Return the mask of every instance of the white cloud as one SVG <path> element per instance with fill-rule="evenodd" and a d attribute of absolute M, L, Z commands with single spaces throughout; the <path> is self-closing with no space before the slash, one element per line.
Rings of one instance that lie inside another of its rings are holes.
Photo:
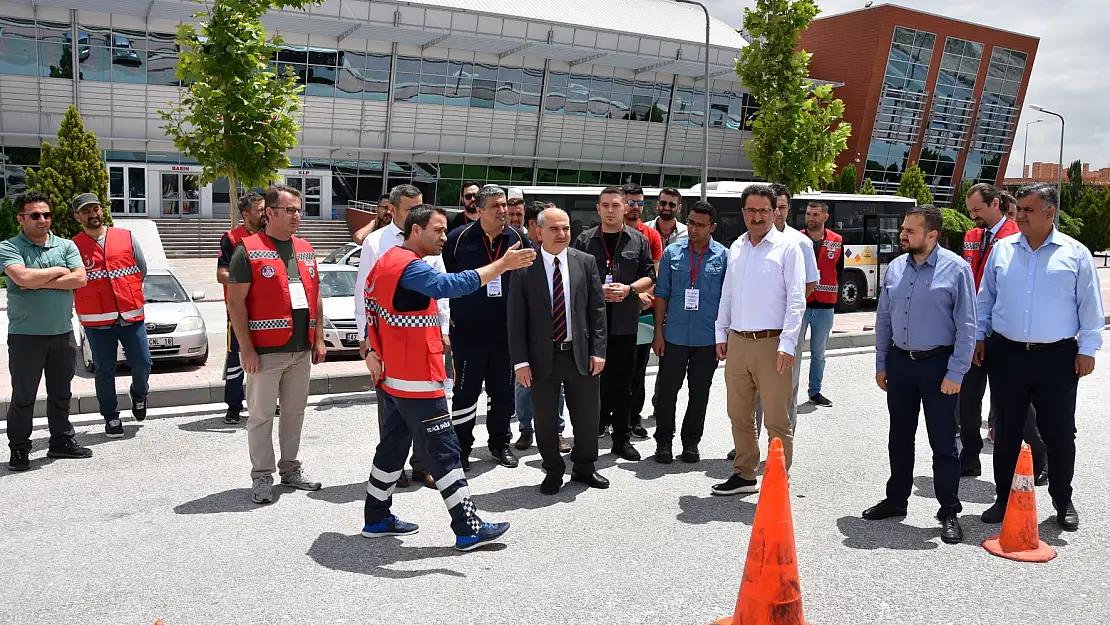
<path fill-rule="evenodd" d="M 1039 104 L 1064 115 L 1067 121 L 1064 163 L 1077 159 L 1091 163 L 1092 168 L 1110 167 L 1110 117 L 1105 110 L 1110 91 L 1110 73 L 1105 60 L 1110 59 L 1110 11 L 1106 10 L 1106 0 L 1056 0 L 1050 3 L 1039 0 L 901 0 L 895 4 L 953 18 L 1038 37 L 1040 41 L 1009 164 L 1007 175 L 1020 175 L 1025 137 L 1025 123 L 1043 117 L 1046 121 L 1029 127 L 1028 161 L 1056 162 L 1059 154 L 1059 123 L 1056 117 L 1043 115 L 1028 108 L 1029 103 Z M 739 29 L 742 24 L 744 8 L 754 6 L 754 0 L 706 0 L 712 15 Z M 864 7 L 865 0 L 817 0 L 824 15 L 833 14 Z"/>

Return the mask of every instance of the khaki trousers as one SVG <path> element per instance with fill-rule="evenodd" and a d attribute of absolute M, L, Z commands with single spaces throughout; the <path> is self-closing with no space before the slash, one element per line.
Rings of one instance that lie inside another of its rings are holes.
<path fill-rule="evenodd" d="M 778 437 L 782 441 L 788 471 L 792 460 L 792 427 L 789 415 L 793 382 L 792 370 L 788 370 L 781 374 L 777 371 L 778 337 L 755 339 L 744 338 L 731 330 L 728 336 L 725 375 L 727 398 L 727 410 L 731 423 L 736 453 L 733 472 L 748 480 L 756 479 L 760 455 L 755 415 L 756 395 L 760 396 L 765 412 L 765 423 L 770 438 Z"/>
<path fill-rule="evenodd" d="M 246 398 L 249 416 L 246 428 L 252 469 L 252 478 L 272 475 L 277 470 L 282 476 L 300 467 L 301 463 L 297 458 L 308 395 L 311 371 L 311 351 L 295 353 L 268 353 L 259 355 L 259 372 L 246 375 Z M 281 411 L 278 432 L 281 460 L 275 465 L 275 459 L 272 436 L 275 407 L 280 403 Z"/>

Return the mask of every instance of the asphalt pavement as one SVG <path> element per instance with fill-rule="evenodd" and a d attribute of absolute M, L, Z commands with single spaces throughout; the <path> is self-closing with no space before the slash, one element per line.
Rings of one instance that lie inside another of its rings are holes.
<path fill-rule="evenodd" d="M 79 440 L 95 450 L 94 459 L 45 461 L 46 431 L 35 431 L 34 470 L 17 475 L 0 468 L 0 556 L 6 572 L 0 592 L 6 623 L 149 624 L 160 618 L 166 625 L 243 623 L 514 624 L 526 623 L 704 625 L 732 613 L 758 496 L 712 498 L 708 487 L 730 474 L 725 455 L 731 446 L 721 368 L 717 371 L 700 464 L 629 463 L 605 453 L 598 465 L 613 487 L 602 492 L 569 483 L 557 497 L 542 497 L 536 488 L 542 477 L 534 448 L 516 470 L 496 467 L 479 441 L 470 474 L 473 499 L 484 519 L 512 522 L 504 547 L 456 555 L 442 499 L 428 488 L 397 492 L 393 511 L 422 528 L 412 537 L 369 540 L 360 537 L 365 481 L 377 436 L 374 407 L 361 396 L 309 406 L 300 453 L 307 470 L 326 485 L 317 494 L 278 488 L 275 503 L 260 507 L 249 503 L 249 465 L 243 428 L 223 425 L 219 408 L 157 409 L 143 425 L 125 421 L 126 439 L 107 441 L 97 424 L 79 427 Z M 1046 488 L 1037 488 L 1041 537 L 1059 550 L 1058 558 L 1046 564 L 1020 564 L 990 556 L 978 543 L 999 529 L 977 521 L 993 497 L 989 444 L 984 452 L 984 477 L 961 481 L 966 542 L 953 546 L 940 543 L 924 425 L 918 435 L 915 487 L 905 521 L 863 522 L 860 512 L 880 499 L 887 474 L 885 396 L 873 383 L 872 353 L 830 358 L 824 391 L 836 405 L 828 410 L 803 404 L 796 436 L 791 498 L 806 621 L 822 625 L 1034 624 L 1100 625 L 1110 620 L 1110 582 L 1105 574 L 1110 547 L 1109 496 L 1102 478 L 1110 472 L 1110 407 L 1104 399 L 1110 371 L 1104 352 L 1095 373 L 1080 384 L 1076 500 L 1083 524 L 1078 533 L 1061 533 L 1052 520 Z M 652 440 L 635 444 L 646 457 L 655 449 Z"/>

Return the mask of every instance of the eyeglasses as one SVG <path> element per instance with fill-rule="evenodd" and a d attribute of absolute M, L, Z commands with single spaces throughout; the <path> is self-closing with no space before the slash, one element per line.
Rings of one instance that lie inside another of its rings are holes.
<path fill-rule="evenodd" d="M 52 212 L 30 212 L 28 213 L 23 213 L 23 216 L 27 217 L 34 221 L 47 220 L 51 220 L 52 216 Z"/>
<path fill-rule="evenodd" d="M 628 200 L 627 202 L 628 206 L 633 207 L 638 207 L 642 208 L 645 203 L 643 200 Z"/>
<path fill-rule="evenodd" d="M 299 206 L 288 206 L 284 207 L 274 206 L 268 206 L 268 208 L 273 209 L 275 212 L 283 210 L 290 216 L 303 214 L 303 208 Z"/>
<path fill-rule="evenodd" d="M 775 210 L 771 208 L 761 208 L 757 209 L 753 208 L 744 208 L 743 211 L 746 215 L 750 216 L 754 216 L 757 214 L 763 216 L 767 216 L 771 215 Z"/>
<path fill-rule="evenodd" d="M 665 207 L 676 208 L 679 206 L 678 202 L 670 201 L 659 200 L 657 205 L 661 208 Z"/>
<path fill-rule="evenodd" d="M 707 229 L 711 227 L 712 223 L 700 223 L 696 221 L 688 219 L 687 222 L 687 227 L 690 228 Z"/>
<path fill-rule="evenodd" d="M 478 194 L 472 193 L 467 193 L 469 194 L 464 194 L 462 197 L 466 200 L 475 200 Z"/>

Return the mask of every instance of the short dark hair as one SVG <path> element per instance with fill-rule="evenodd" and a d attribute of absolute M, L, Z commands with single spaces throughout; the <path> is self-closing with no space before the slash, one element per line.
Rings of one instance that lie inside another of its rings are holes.
<path fill-rule="evenodd" d="M 807 205 L 807 209 L 812 207 L 822 209 L 827 215 L 829 211 L 828 205 L 825 202 L 817 200 L 811 200 Z"/>
<path fill-rule="evenodd" d="M 401 197 L 412 199 L 423 196 L 421 190 L 416 186 L 409 184 L 398 184 L 391 189 L 390 194 L 390 203 L 395 206 L 399 206 Z"/>
<path fill-rule="evenodd" d="M 39 191 L 26 191 L 15 196 L 14 203 L 17 214 L 22 214 L 27 204 L 38 203 L 45 203 L 49 208 L 53 209 L 52 203 L 49 197 L 46 193 Z"/>
<path fill-rule="evenodd" d="M 445 209 L 429 204 L 421 204 L 411 208 L 406 218 L 404 224 L 404 235 L 406 239 L 412 235 L 414 226 L 418 225 L 422 228 L 427 228 L 432 217 L 436 214 L 442 215 L 446 219 L 448 216 Z"/>
<path fill-rule="evenodd" d="M 773 208 L 776 204 L 778 195 L 770 185 L 758 183 L 749 185 L 743 191 L 741 197 L 741 208 L 746 207 L 747 199 L 751 196 L 758 196 L 763 197 L 769 200 Z"/>
<path fill-rule="evenodd" d="M 264 201 L 262 195 L 254 191 L 252 191 L 239 198 L 237 205 L 239 212 L 248 212 L 252 207 L 255 202 Z"/>
<path fill-rule="evenodd" d="M 1000 192 L 992 185 L 988 183 L 978 183 L 969 188 L 966 194 L 966 197 L 970 197 L 978 193 L 985 203 L 990 204 L 995 200 L 1000 198 Z"/>
<path fill-rule="evenodd" d="M 907 211 L 906 216 L 915 215 L 919 215 L 923 217 L 925 222 L 926 233 L 934 231 L 939 233 L 943 231 L 943 215 L 940 209 L 931 204 L 927 204 L 917 206 Z"/>
<path fill-rule="evenodd" d="M 390 194 L 388 193 L 384 193 L 379 196 L 378 201 L 379 205 L 382 202 L 386 202 L 390 201 Z"/>
<path fill-rule="evenodd" d="M 301 192 L 293 187 L 282 184 L 270 185 L 266 192 L 264 198 L 266 207 L 273 207 L 279 199 L 281 193 L 287 193 L 292 195 L 299 200 L 301 197 Z"/>
<path fill-rule="evenodd" d="M 784 185 L 776 183 L 772 183 L 770 186 L 775 194 L 775 203 L 777 203 L 777 197 L 785 195 L 789 201 L 792 199 L 792 195 L 789 189 Z"/>
<path fill-rule="evenodd" d="M 666 195 L 674 196 L 678 198 L 681 203 L 682 199 L 682 196 L 678 189 L 671 187 L 665 187 L 660 190 L 659 196 Z"/>
<path fill-rule="evenodd" d="M 1016 195 L 1017 200 L 1033 195 L 1037 195 L 1046 206 L 1059 207 L 1059 197 L 1056 184 L 1045 183 L 1035 183 L 1021 188 Z"/>
<path fill-rule="evenodd" d="M 469 180 L 463 182 L 460 188 L 460 195 L 469 187 L 473 186 L 477 187 L 481 190 L 482 185 L 476 181 Z"/>
<path fill-rule="evenodd" d="M 690 214 L 697 213 L 707 215 L 710 219 L 711 225 L 717 223 L 717 211 L 710 202 L 698 200 L 688 210 L 688 215 Z"/>
<path fill-rule="evenodd" d="M 538 215 L 549 207 L 548 203 L 541 201 L 534 201 L 526 204 L 525 215 L 525 226 L 528 226 L 529 223 L 533 221 L 538 221 Z"/>
<path fill-rule="evenodd" d="M 1000 205 L 1003 212 L 1007 212 L 1017 205 L 1016 199 L 1011 193 L 1004 191 L 1000 191 Z"/>
<path fill-rule="evenodd" d="M 512 198 L 507 200 L 507 206 L 511 206 L 524 205 L 526 201 L 522 198 Z"/>
<path fill-rule="evenodd" d="M 603 189 L 599 194 L 599 200 L 602 195 L 610 194 L 617 194 L 623 197 L 625 193 L 622 188 L 614 186 L 608 186 Z"/>
<path fill-rule="evenodd" d="M 643 195 L 644 193 L 643 188 L 639 184 L 630 182 L 625 184 L 621 187 L 621 191 L 623 195 Z"/>

